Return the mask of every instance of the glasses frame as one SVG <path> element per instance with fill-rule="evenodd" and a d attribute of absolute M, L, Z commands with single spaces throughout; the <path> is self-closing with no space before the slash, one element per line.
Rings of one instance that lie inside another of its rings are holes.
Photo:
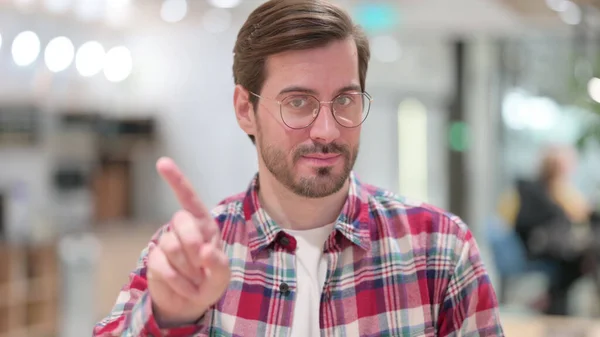
<path fill-rule="evenodd" d="M 292 96 L 297 96 L 293 95 L 288 96 L 282 100 L 273 99 L 259 95 L 251 91 L 248 92 L 259 99 L 264 99 L 273 101 L 278 103 L 279 107 L 280 117 L 282 121 L 285 125 L 291 129 L 299 130 L 307 128 L 311 126 L 316 120 L 321 112 L 322 105 L 327 104 L 336 123 L 345 128 L 349 128 L 350 129 L 358 127 L 364 123 L 369 115 L 371 106 L 373 99 L 371 95 L 365 91 L 359 93 L 368 99 L 369 105 L 364 117 L 360 123 L 355 126 L 347 126 L 340 123 L 336 117 L 336 113 L 332 105 L 338 97 L 344 95 L 344 93 L 338 95 L 334 97 L 332 101 L 321 101 L 313 95 L 307 94 L 302 94 L 302 96 L 306 96 L 314 98 L 319 104 L 319 108 L 317 113 L 311 122 L 305 126 L 301 127 L 292 127 L 288 125 L 283 117 L 283 113 L 282 108 L 283 104 L 282 101 Z"/>

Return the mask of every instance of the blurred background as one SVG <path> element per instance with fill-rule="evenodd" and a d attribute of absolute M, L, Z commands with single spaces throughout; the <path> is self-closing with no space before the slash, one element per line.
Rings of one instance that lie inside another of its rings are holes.
<path fill-rule="evenodd" d="M 175 198 L 153 169 L 158 156 L 171 156 L 187 174 L 204 201 L 211 207 L 226 196 L 245 190 L 256 169 L 255 149 L 236 124 L 232 103 L 232 50 L 238 29 L 259 0 L 0 0 L 0 337 L 89 336 L 93 325 L 109 312 L 151 235 L 179 208 Z M 474 231 L 501 302 L 507 336 L 600 336 L 599 230 L 600 182 L 600 0 L 393 0 L 385 1 L 345 0 L 340 2 L 367 31 L 373 48 L 366 89 L 375 99 L 363 128 L 361 152 L 355 168 L 363 180 L 433 204 L 459 214 Z"/>

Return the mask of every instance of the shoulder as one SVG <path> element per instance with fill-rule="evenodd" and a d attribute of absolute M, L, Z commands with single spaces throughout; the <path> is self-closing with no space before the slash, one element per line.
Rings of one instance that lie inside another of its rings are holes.
<path fill-rule="evenodd" d="M 429 271 L 433 271 L 440 275 L 445 275 L 449 278 L 459 266 L 470 265 L 485 274 L 478 245 L 472 231 L 460 217 L 446 210 L 431 204 L 399 195 L 376 187 L 369 187 L 369 204 L 372 230 L 371 235 L 372 242 L 379 244 L 385 242 L 401 252 L 410 252 L 412 261 Z"/>
<path fill-rule="evenodd" d="M 470 230 L 460 217 L 444 209 L 426 202 L 399 195 L 393 192 L 368 184 L 363 184 L 363 187 L 367 193 L 372 217 L 376 222 L 383 222 L 379 225 L 387 226 L 391 233 L 395 233 L 398 235 L 408 235 L 416 237 L 429 237 L 427 241 L 435 243 L 444 241 L 448 244 L 448 240 L 464 242 L 472 239 L 472 234 Z M 431 238 L 437 238 L 433 242 Z"/>

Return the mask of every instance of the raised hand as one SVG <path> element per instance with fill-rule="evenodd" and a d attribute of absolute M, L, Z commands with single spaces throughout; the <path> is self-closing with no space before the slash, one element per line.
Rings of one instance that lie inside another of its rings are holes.
<path fill-rule="evenodd" d="M 149 253 L 147 274 L 148 286 L 155 316 L 161 327 L 177 326 L 192 323 L 201 318 L 208 309 L 221 298 L 228 286 L 231 274 L 227 257 L 222 250 L 220 233 L 217 225 L 209 212 L 192 188 L 189 182 L 170 158 L 160 158 L 156 165 L 158 172 L 173 190 L 182 208 L 175 213 L 172 220 L 173 230 L 165 233 L 160 238 L 158 244 Z"/>

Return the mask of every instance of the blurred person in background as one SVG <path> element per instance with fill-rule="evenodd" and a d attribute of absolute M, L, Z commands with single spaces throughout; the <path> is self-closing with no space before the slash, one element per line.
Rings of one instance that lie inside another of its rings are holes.
<path fill-rule="evenodd" d="M 574 185 L 571 179 L 576 167 L 578 159 L 576 149 L 565 145 L 553 145 L 546 148 L 542 153 L 537 177 L 532 180 L 518 179 L 515 187 L 501 198 L 499 205 L 499 214 L 504 222 L 512 226 L 523 243 L 529 259 L 533 261 L 543 262 L 549 266 L 547 275 L 550 279 L 549 302 L 545 310 L 549 315 L 568 315 L 568 293 L 575 281 L 590 273 L 596 273 L 597 239 L 593 234 L 596 214 L 584 196 Z"/>
<path fill-rule="evenodd" d="M 372 98 L 364 91 L 370 52 L 367 37 L 343 9 L 321 0 L 270 0 L 252 12 L 240 30 L 234 49 L 234 105 L 238 124 L 256 146 L 259 168 L 247 191 L 226 199 L 210 212 L 206 209 L 172 159 L 160 158 L 156 168 L 172 188 L 182 207 L 168 224 L 162 227 L 144 250 L 128 284 L 123 287 L 112 312 L 95 327 L 93 336 L 382 336 L 503 336 L 497 300 L 472 233 L 458 217 L 426 204 L 406 202 L 403 198 L 360 181 L 352 170 L 358 154 L 361 126 L 368 114 Z"/>

